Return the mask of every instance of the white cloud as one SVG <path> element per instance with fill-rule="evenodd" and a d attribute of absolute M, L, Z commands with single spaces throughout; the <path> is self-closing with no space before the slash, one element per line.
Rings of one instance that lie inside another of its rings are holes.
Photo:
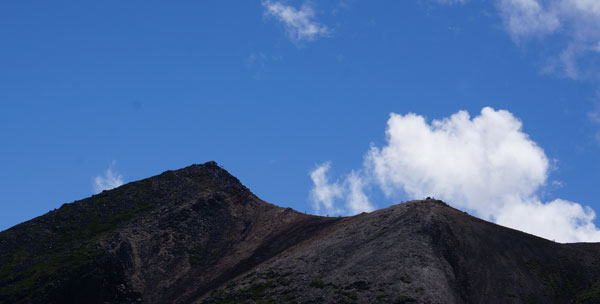
<path fill-rule="evenodd" d="M 595 100 L 593 109 L 587 113 L 588 118 L 592 123 L 596 125 L 600 125 L 600 90 L 596 93 L 597 95 L 595 99 Z M 600 143 L 600 132 L 596 132 L 594 136 L 594 140 L 595 139 L 597 143 Z"/>
<path fill-rule="evenodd" d="M 354 214 L 362 212 L 369 212 L 375 209 L 367 196 L 364 192 L 365 182 L 357 172 L 353 172 L 346 178 L 347 186 L 348 190 L 349 190 L 347 198 L 346 207 L 351 214 Z"/>
<path fill-rule="evenodd" d="M 597 56 L 600 51 L 600 14 L 600 1 L 596 0 L 494 0 L 505 29 L 515 42 L 520 44 L 530 40 L 535 40 L 541 42 L 551 39 L 547 45 L 562 45 L 562 50 L 556 53 L 554 58 L 550 58 L 548 64 L 544 70 L 558 73 L 573 79 L 585 77 L 597 72 L 591 71 L 595 68 L 581 62 L 587 56 Z M 447 4 L 462 3 L 467 1 L 449 0 L 435 0 L 439 3 Z"/>
<path fill-rule="evenodd" d="M 446 4 L 465 3 L 468 1 L 466 0 L 434 0 L 439 3 Z"/>
<path fill-rule="evenodd" d="M 551 33 L 560 27 L 561 21 L 554 11 L 545 9 L 537 0 L 500 0 L 498 5 L 504 20 L 507 31 L 515 38 L 519 38 L 536 35 L 543 35 Z"/>
<path fill-rule="evenodd" d="M 473 211 L 477 216 L 503 225 L 562 242 L 587 241 L 600 241 L 600 232 L 593 223 L 595 215 L 593 211 L 576 203 L 558 199 L 547 203 L 542 202 L 538 194 L 548 178 L 550 163 L 543 150 L 522 131 L 522 123 L 509 112 L 485 107 L 478 116 L 471 118 L 467 112 L 460 111 L 447 118 L 428 123 L 424 117 L 416 114 L 390 114 L 386 131 L 387 141 L 383 147 L 372 147 L 365 156 L 365 167 L 345 180 L 358 179 L 361 189 L 369 184 L 380 188 L 387 197 L 406 195 L 413 199 L 421 199 L 429 195 L 444 200 L 456 207 Z"/>
<path fill-rule="evenodd" d="M 444 120 L 435 120 L 429 125 L 422 116 L 411 114 L 404 115 L 392 114 L 388 122 L 387 134 L 388 144 L 382 148 L 372 147 L 367 156 L 367 160 L 377 180 L 387 194 L 402 190 L 414 198 L 430 196 L 440 197 L 454 202 L 460 207 L 471 209 L 489 220 L 493 214 L 497 213 L 500 206 L 484 202 L 512 200 L 531 197 L 537 188 L 545 182 L 549 164 L 544 152 L 521 131 L 521 123 L 506 111 L 496 111 L 490 108 L 484 108 L 479 116 L 471 119 L 467 112 L 461 111 Z"/>
<path fill-rule="evenodd" d="M 556 199 L 548 203 L 542 203 L 538 200 L 516 203 L 505 206 L 497 215 L 496 223 L 510 227 L 543 237 L 561 242 L 592 241 L 596 242 L 600 240 L 600 232 L 593 222 L 595 218 L 595 213 L 591 208 L 582 206 L 576 203 L 560 199 Z"/>
<path fill-rule="evenodd" d="M 541 39 L 551 36 L 563 40 L 563 51 L 557 55 L 557 60 L 548 67 L 552 70 L 559 70 L 564 75 L 573 79 L 582 77 L 579 61 L 584 56 L 595 56 L 600 40 L 600 1 L 594 0 L 498 0 L 498 7 L 508 33 L 517 41 L 523 41 L 534 38 Z"/>
<path fill-rule="evenodd" d="M 327 174 L 331 167 L 330 161 L 317 166 L 314 170 L 310 172 L 310 176 L 313 183 L 313 188 L 311 191 L 311 198 L 313 202 L 313 208 L 317 214 L 326 215 L 342 215 L 373 211 L 374 208 L 364 190 L 366 184 L 362 177 L 356 172 L 349 174 L 343 182 L 330 182 L 327 176 Z M 337 202 L 343 201 L 342 206 Z"/>
<path fill-rule="evenodd" d="M 114 171 L 114 167 L 115 163 L 113 161 L 105 171 L 103 175 L 99 175 L 93 178 L 93 187 L 94 193 L 99 193 L 105 190 L 109 190 L 120 186 L 124 184 L 123 176 L 117 172 Z"/>
<path fill-rule="evenodd" d="M 311 192 L 311 197 L 314 203 L 313 207 L 317 213 L 335 215 L 342 213 L 342 211 L 335 206 L 335 200 L 342 196 L 342 187 L 336 183 L 330 183 L 327 177 L 327 174 L 331 166 L 329 162 L 317 166 L 310 174 L 314 187 Z"/>
<path fill-rule="evenodd" d="M 600 90 L 598 91 L 597 91 L 593 109 L 587 113 L 588 117 L 588 118 L 592 123 L 596 124 L 600 124 Z"/>
<path fill-rule="evenodd" d="M 329 28 L 320 24 L 314 20 L 315 14 L 313 8 L 307 4 L 301 5 L 300 10 L 277 1 L 268 0 L 261 3 L 266 10 L 265 14 L 274 17 L 283 24 L 290 39 L 295 42 L 302 41 L 311 41 L 323 36 L 327 36 L 330 32 Z"/>

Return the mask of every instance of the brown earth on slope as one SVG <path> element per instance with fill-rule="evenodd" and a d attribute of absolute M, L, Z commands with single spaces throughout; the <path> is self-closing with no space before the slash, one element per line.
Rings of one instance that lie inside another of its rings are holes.
<path fill-rule="evenodd" d="M 70 204 L 0 233 L 0 303 L 600 303 L 600 244 L 560 244 L 474 218 L 439 201 L 431 199 L 404 203 L 380 210 L 351 217 L 333 218 L 308 215 L 269 204 L 256 197 L 234 177 L 212 161 L 137 181 Z"/>

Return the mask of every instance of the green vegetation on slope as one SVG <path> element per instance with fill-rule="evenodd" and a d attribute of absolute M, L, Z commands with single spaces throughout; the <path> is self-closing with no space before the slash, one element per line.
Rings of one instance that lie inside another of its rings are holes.
<path fill-rule="evenodd" d="M 104 192 L 81 201 L 65 204 L 60 208 L 40 217 L 0 233 L 0 303 L 58 302 L 62 294 L 83 294 L 88 291 L 90 295 L 105 297 L 97 293 L 108 291 L 95 288 L 109 281 L 119 280 L 119 272 L 118 265 L 112 265 L 108 256 L 98 248 L 97 243 L 100 238 L 122 226 L 130 220 L 156 207 L 161 200 L 170 195 L 166 192 L 162 193 L 150 180 L 143 180 L 108 192 Z M 69 281 L 69 278 L 81 278 L 76 281 Z M 93 302 L 101 300 L 96 298 Z"/>

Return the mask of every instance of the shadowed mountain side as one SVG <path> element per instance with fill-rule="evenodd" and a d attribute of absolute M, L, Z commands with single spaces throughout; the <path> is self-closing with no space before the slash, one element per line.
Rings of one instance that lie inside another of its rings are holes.
<path fill-rule="evenodd" d="M 477 219 L 435 200 L 413 201 L 374 212 L 345 218 L 330 218 L 307 215 L 266 203 L 255 196 L 236 179 L 213 162 L 163 173 L 154 177 L 131 183 L 71 204 L 0 233 L 0 303 L 409 303 L 600 303 L 600 244 L 559 244 Z"/>
<path fill-rule="evenodd" d="M 158 176 L 125 185 L 71 204 L 65 204 L 59 209 L 0 233 L 0 301 L 4 303 L 70 303 L 135 302 L 139 300 L 149 303 L 184 302 L 191 296 L 197 297 L 240 274 L 336 220 L 306 215 L 263 202 L 214 162 L 173 171 L 168 171 Z"/>
<path fill-rule="evenodd" d="M 371 213 L 344 219 L 318 236 L 297 245 L 258 267 L 247 276 L 237 279 L 231 286 L 213 294 L 206 303 L 230 303 L 254 297 L 253 290 L 262 285 L 265 289 L 256 300 L 268 299 L 278 303 L 283 295 L 302 303 L 325 301 L 357 303 L 595 303 L 600 299 L 600 244 L 560 244 L 480 220 L 448 206 L 440 201 L 428 200 L 409 202 Z"/>

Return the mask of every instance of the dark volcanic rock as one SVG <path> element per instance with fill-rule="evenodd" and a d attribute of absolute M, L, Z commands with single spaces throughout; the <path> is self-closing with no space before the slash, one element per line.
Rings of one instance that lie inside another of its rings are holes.
<path fill-rule="evenodd" d="M 195 165 L 136 182 L 63 206 L 59 209 L 0 233 L 0 303 L 600 303 L 600 244 L 559 244 L 477 219 L 435 200 L 413 201 L 370 213 L 344 218 L 330 218 L 307 215 L 263 202 L 213 161 L 202 165 Z"/>

